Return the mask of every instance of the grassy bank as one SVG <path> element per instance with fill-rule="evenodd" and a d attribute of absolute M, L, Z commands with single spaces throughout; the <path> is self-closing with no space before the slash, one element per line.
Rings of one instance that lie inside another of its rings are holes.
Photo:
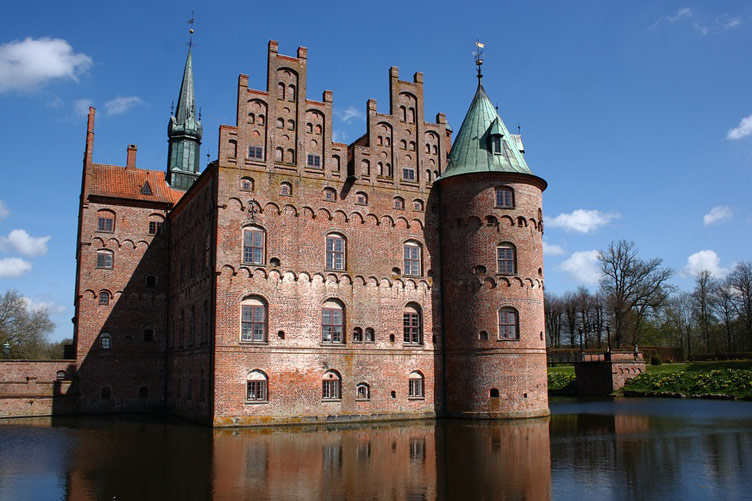
<path fill-rule="evenodd" d="M 647 365 L 647 372 L 628 382 L 623 391 L 626 396 L 656 396 L 706 398 L 733 398 L 752 399 L 752 360 L 744 361 L 721 361 Z M 573 365 L 548 368 L 549 392 L 553 394 L 565 394 L 575 392 L 575 378 Z"/>

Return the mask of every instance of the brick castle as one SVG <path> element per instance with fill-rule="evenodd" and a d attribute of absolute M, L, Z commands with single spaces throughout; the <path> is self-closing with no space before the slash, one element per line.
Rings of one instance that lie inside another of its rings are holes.
<path fill-rule="evenodd" d="M 236 124 L 220 126 L 218 158 L 199 171 L 201 128 L 194 97 L 192 57 L 189 50 L 177 107 L 168 124 L 169 150 L 166 173 L 137 168 L 136 146 L 128 145 L 126 166 L 93 163 L 95 109 L 89 110 L 79 216 L 74 328 L 75 360 L 63 375 L 76 412 L 109 412 L 159 409 L 214 426 L 421 418 L 439 416 L 482 418 L 532 417 L 548 415 L 543 299 L 542 192 L 547 184 L 528 169 L 520 136 L 509 132 L 483 89 L 479 66 L 477 92 L 456 138 L 443 113 L 433 122 L 424 121 L 423 75 L 417 72 L 410 81 L 401 80 L 396 66 L 389 70 L 390 101 L 386 112 L 379 112 L 375 99 L 367 100 L 367 132 L 350 145 L 332 141 L 333 93 L 325 90 L 319 101 L 306 94 L 307 49 L 298 47 L 297 58 L 279 54 L 277 41 L 269 41 L 266 91 L 250 88 L 248 75 L 239 75 Z"/>

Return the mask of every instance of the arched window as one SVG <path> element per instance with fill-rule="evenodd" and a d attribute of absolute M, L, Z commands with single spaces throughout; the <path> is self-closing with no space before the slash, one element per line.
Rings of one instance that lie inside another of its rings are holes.
<path fill-rule="evenodd" d="M 243 231 L 243 249 L 242 262 L 248 264 L 264 264 L 265 260 L 265 254 L 264 250 L 265 246 L 265 231 L 261 228 L 255 226 L 246 228 Z"/>
<path fill-rule="evenodd" d="M 313 124 L 310 122 L 309 121 L 306 125 L 306 132 L 309 133 L 313 133 Z"/>
<path fill-rule="evenodd" d="M 295 163 L 295 151 L 292 149 L 288 149 L 287 152 L 285 161 L 288 163 Z"/>
<path fill-rule="evenodd" d="M 499 398 L 499 390 L 496 388 L 491 388 L 490 391 L 490 397 L 493 398 Z"/>
<path fill-rule="evenodd" d="M 241 305 L 241 342 L 266 342 L 267 338 L 267 309 L 266 302 L 259 298 L 248 298 L 243 301 Z"/>
<path fill-rule="evenodd" d="M 412 371 L 409 376 L 409 387 L 408 396 L 411 398 L 424 398 L 424 378 L 421 372 L 417 371 Z"/>
<path fill-rule="evenodd" d="M 285 99 L 285 85 L 283 82 L 279 82 L 278 85 L 278 99 L 283 100 Z"/>
<path fill-rule="evenodd" d="M 328 188 L 324 188 L 323 192 L 325 201 L 329 201 L 331 202 L 336 201 L 336 191 L 334 188 L 326 187 Z"/>
<path fill-rule="evenodd" d="M 420 306 L 414 303 L 410 303 L 403 309 L 403 340 L 405 344 L 415 345 L 419 345 L 423 343 L 422 332 L 422 318 Z"/>
<path fill-rule="evenodd" d="M 106 350 L 107 350 L 111 349 L 112 345 L 112 340 L 111 335 L 107 333 L 102 333 L 104 334 L 100 334 L 100 345 L 101 349 Z"/>
<path fill-rule="evenodd" d="M 377 136 L 377 144 L 378 146 L 382 146 L 383 144 L 383 136 L 379 136 L 381 135 Z"/>
<path fill-rule="evenodd" d="M 400 118 L 403 122 L 407 120 L 407 110 L 406 106 L 400 106 Z"/>
<path fill-rule="evenodd" d="M 419 199 L 415 199 L 413 202 L 413 210 L 422 212 L 424 210 L 424 206 L 423 201 Z"/>
<path fill-rule="evenodd" d="M 359 205 L 367 205 L 368 203 L 368 197 L 366 193 L 364 192 L 357 192 L 356 194 L 355 203 Z"/>
<path fill-rule="evenodd" d="M 107 305 L 109 304 L 110 296 L 109 292 L 105 291 L 101 291 L 98 296 L 98 304 L 101 305 Z"/>
<path fill-rule="evenodd" d="M 358 383 L 356 387 L 356 400 L 370 400 L 370 386 L 366 383 Z"/>
<path fill-rule="evenodd" d="M 292 185 L 288 182 L 282 182 L 280 186 L 280 194 L 283 196 L 291 196 L 292 194 Z"/>
<path fill-rule="evenodd" d="M 341 163 L 340 157 L 334 154 L 333 159 L 333 170 L 334 172 L 338 172 L 340 171 Z"/>
<path fill-rule="evenodd" d="M 321 125 L 319 124 L 318 123 L 315 127 L 315 134 L 317 135 L 321 135 L 323 130 Z"/>
<path fill-rule="evenodd" d="M 288 120 L 287 124 L 287 128 L 290 130 L 294 130 L 295 128 L 295 124 L 294 120 Z"/>
<path fill-rule="evenodd" d="M 253 113 L 249 113 L 248 116 L 248 124 L 254 124 L 255 122 L 255 114 Z"/>
<path fill-rule="evenodd" d="M 404 244 L 404 274 L 407 276 L 421 276 L 421 246 L 416 242 L 411 241 Z"/>
<path fill-rule="evenodd" d="M 275 161 L 280 162 L 284 161 L 283 160 L 283 150 L 281 147 L 277 147 L 275 150 Z"/>
<path fill-rule="evenodd" d="M 495 208 L 514 208 L 514 192 L 512 188 L 506 187 L 500 187 L 495 189 Z"/>
<path fill-rule="evenodd" d="M 56 372 L 56 380 L 61 381 L 66 379 L 67 378 L 67 374 L 66 371 L 62 370 L 60 370 Z"/>
<path fill-rule="evenodd" d="M 344 270 L 346 266 L 346 240 L 342 235 L 336 234 L 329 234 L 326 238 L 326 268 L 330 270 Z"/>
<path fill-rule="evenodd" d="M 407 119 L 408 123 L 415 123 L 415 109 L 411 107 L 408 110 L 407 115 Z"/>
<path fill-rule="evenodd" d="M 322 343 L 344 344 L 344 330 L 345 318 L 343 306 L 337 300 L 327 300 L 322 307 Z"/>
<path fill-rule="evenodd" d="M 241 191 L 244 191 L 249 192 L 254 191 L 254 182 L 252 178 L 245 177 L 241 179 L 241 183 L 240 187 Z"/>
<path fill-rule="evenodd" d="M 294 85 L 290 84 L 288 87 L 288 100 L 291 101 L 295 101 L 296 97 L 296 88 Z"/>
<path fill-rule="evenodd" d="M 516 257 L 516 249 L 514 245 L 510 243 L 502 243 L 497 248 L 497 265 L 498 273 L 503 274 L 517 274 Z"/>
<path fill-rule="evenodd" d="M 284 119 L 282 118 L 278 118 L 276 124 L 277 124 L 277 128 L 281 128 L 280 129 L 284 128 Z"/>
<path fill-rule="evenodd" d="M 394 207 L 394 209 L 400 210 L 404 210 L 404 199 L 401 197 L 394 197 L 393 201 Z"/>
<path fill-rule="evenodd" d="M 514 308 L 508 307 L 503 307 L 498 311 L 499 329 L 499 339 L 512 339 L 514 340 L 519 339 L 519 329 L 518 312 Z"/>
<path fill-rule="evenodd" d="M 114 253 L 109 250 L 102 249 L 97 251 L 96 267 L 103 269 L 112 269 L 114 265 Z"/>
<path fill-rule="evenodd" d="M 157 284 L 157 277 L 154 275 L 147 275 L 145 279 L 145 284 L 147 288 L 155 288 Z"/>
<path fill-rule="evenodd" d="M 341 400 L 341 380 L 340 376 L 336 371 L 330 370 L 325 373 L 322 378 L 322 400 Z"/>
<path fill-rule="evenodd" d="M 355 343 L 359 343 L 363 342 L 363 332 L 362 328 L 356 326 L 353 330 L 353 337 L 352 341 Z"/>
<path fill-rule="evenodd" d="M 110 233 L 114 232 L 115 220 L 115 213 L 111 211 L 107 210 L 100 210 L 97 214 L 98 218 L 97 223 L 97 232 L 103 232 Z"/>
<path fill-rule="evenodd" d="M 367 343 L 371 343 L 375 342 L 375 333 L 373 328 L 366 328 L 365 333 L 365 342 Z"/>
<path fill-rule="evenodd" d="M 144 342 L 153 342 L 154 340 L 154 332 L 153 328 L 149 327 L 143 329 L 143 338 Z"/>
<path fill-rule="evenodd" d="M 268 378 L 265 373 L 259 370 L 252 370 L 247 377 L 247 387 L 246 400 L 249 402 L 268 402 Z"/>

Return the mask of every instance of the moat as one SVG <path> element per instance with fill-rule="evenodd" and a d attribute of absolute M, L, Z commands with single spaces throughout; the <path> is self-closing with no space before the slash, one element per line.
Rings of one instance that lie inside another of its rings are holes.
<path fill-rule="evenodd" d="M 0 499 L 447 499 L 627 499 L 742 499 L 752 492 L 752 402 L 637 399 L 594 400 L 553 399 L 550 419 L 478 422 L 448 420 L 305 428 L 253 428 L 212 430 L 172 418 L 156 416 L 113 416 L 17 420 L 0 424 Z"/>

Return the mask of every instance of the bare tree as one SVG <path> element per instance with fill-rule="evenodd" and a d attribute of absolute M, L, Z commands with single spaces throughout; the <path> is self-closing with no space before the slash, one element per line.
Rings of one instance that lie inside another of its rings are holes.
<path fill-rule="evenodd" d="M 658 309 L 665 303 L 672 288 L 667 282 L 674 272 L 670 269 L 661 267 L 662 260 L 657 258 L 645 260 L 638 257 L 638 250 L 634 242 L 621 241 L 609 243 L 608 248 L 601 252 L 599 258 L 603 276 L 600 285 L 608 300 L 609 309 L 613 319 L 617 347 L 621 346 L 622 341 L 627 333 L 626 324 L 629 319 L 631 325 L 631 340 L 634 344 L 638 341 L 642 323 L 647 314 Z"/>
<path fill-rule="evenodd" d="M 562 298 L 564 311 L 568 329 L 569 339 L 569 345 L 574 347 L 576 343 L 575 337 L 576 335 L 577 313 L 578 312 L 576 296 L 570 292 L 566 292 Z"/>
<path fill-rule="evenodd" d="M 742 262 L 737 264 L 734 269 L 728 277 L 728 284 L 733 290 L 735 297 L 735 307 L 744 326 L 748 337 L 749 348 L 752 349 L 752 262 Z"/>
<path fill-rule="evenodd" d="M 727 349 L 730 353 L 733 349 L 732 344 L 735 307 L 734 302 L 734 289 L 730 285 L 728 279 L 720 282 L 716 282 L 711 292 L 712 294 L 711 307 L 719 317 L 723 323 L 727 342 Z"/>
<path fill-rule="evenodd" d="M 668 319 L 676 328 L 678 332 L 680 350 L 684 353 L 684 342 L 686 339 L 687 355 L 691 356 L 691 340 L 692 328 L 695 320 L 693 303 L 694 301 L 691 294 L 686 292 L 677 295 L 668 301 L 666 315 Z"/>
<path fill-rule="evenodd" d="M 559 347 L 561 342 L 561 334 L 564 310 L 562 299 L 553 294 L 546 292 L 544 295 L 544 304 L 546 324 L 546 328 L 549 340 L 549 346 Z"/>
<path fill-rule="evenodd" d="M 0 344 L 6 347 L 10 352 L 6 355 L 10 358 L 33 358 L 41 356 L 47 348 L 46 335 L 53 330 L 54 325 L 49 318 L 49 314 L 46 309 L 30 309 L 28 300 L 13 290 L 5 293 L 0 300 Z"/>
<path fill-rule="evenodd" d="M 705 340 L 705 345 L 706 353 L 711 353 L 710 342 L 710 327 L 713 321 L 710 304 L 711 300 L 711 292 L 714 286 L 712 277 L 710 272 L 706 270 L 702 270 L 696 275 L 695 288 L 692 294 L 694 305 L 696 309 L 699 326 Z"/>

